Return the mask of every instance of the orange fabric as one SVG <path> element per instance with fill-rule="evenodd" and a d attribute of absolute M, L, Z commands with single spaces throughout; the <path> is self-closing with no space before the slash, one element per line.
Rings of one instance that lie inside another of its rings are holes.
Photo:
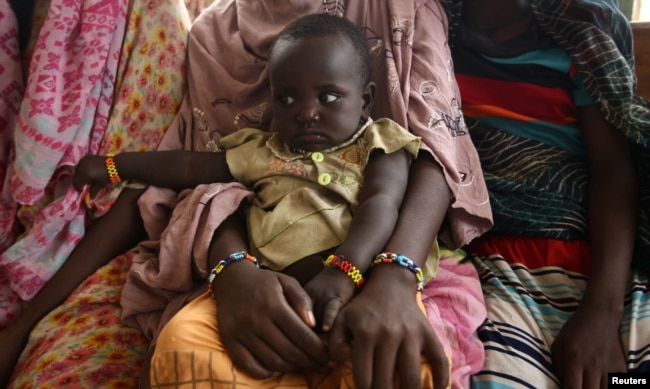
<path fill-rule="evenodd" d="M 160 333 L 152 359 L 150 372 L 151 388 L 175 387 L 180 389 L 187 388 L 214 388 L 218 389 L 249 388 L 263 389 L 268 388 L 285 388 L 350 389 L 355 388 L 353 381 L 351 368 L 346 365 L 339 365 L 327 372 L 316 372 L 305 375 L 295 374 L 286 374 L 262 380 L 252 378 L 234 366 L 220 339 L 216 321 L 217 309 L 216 302 L 205 293 L 191 302 L 170 320 Z M 423 357 L 421 369 L 422 388 L 433 388 L 433 378 L 430 366 Z M 423 313 L 425 312 L 418 292 L 418 303 Z"/>

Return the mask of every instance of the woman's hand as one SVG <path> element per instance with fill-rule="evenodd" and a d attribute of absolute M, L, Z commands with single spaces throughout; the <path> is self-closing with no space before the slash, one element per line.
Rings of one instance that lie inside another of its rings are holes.
<path fill-rule="evenodd" d="M 400 380 L 400 388 L 421 389 L 421 355 L 425 356 L 431 364 L 436 388 L 445 388 L 449 381 L 449 362 L 443 348 L 426 317 L 417 304 L 416 299 L 416 281 L 412 273 L 398 266 L 386 264 L 376 267 L 360 293 L 341 310 L 330 332 L 329 341 L 330 353 L 337 362 L 348 362 L 352 364 L 354 380 L 358 389 L 375 388 L 393 388 L 396 371 Z"/>
<path fill-rule="evenodd" d="M 247 261 L 241 261 L 231 265 L 219 274 L 214 284 L 215 296 L 218 307 L 217 319 L 221 338 L 235 365 L 256 378 L 266 378 L 275 373 L 289 373 L 319 370 L 330 361 L 326 347 L 319 337 L 313 330 L 315 323 L 310 297 L 295 279 L 281 273 L 268 270 L 260 270 Z"/>
<path fill-rule="evenodd" d="M 316 321 L 324 332 L 329 331 L 333 324 L 342 307 L 350 301 L 354 295 L 356 287 L 352 280 L 338 268 L 327 266 L 317 275 L 305 285 L 305 289 L 311 298 L 314 306 Z"/>
<path fill-rule="evenodd" d="M 627 372 L 625 356 L 619 334 L 622 315 L 620 312 L 615 313 L 598 303 L 589 304 L 584 300 L 573 315 L 564 325 L 551 347 L 553 363 L 566 388 L 607 388 L 607 372 Z"/>
<path fill-rule="evenodd" d="M 106 166 L 106 156 L 88 155 L 82 158 L 74 169 L 74 174 L 72 186 L 79 191 L 83 190 L 84 186 L 89 185 L 92 193 L 96 193 L 100 189 L 108 185 L 110 181 Z"/>

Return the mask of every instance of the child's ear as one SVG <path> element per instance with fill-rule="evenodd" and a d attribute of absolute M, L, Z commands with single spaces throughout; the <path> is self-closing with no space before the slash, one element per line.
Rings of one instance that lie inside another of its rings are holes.
<path fill-rule="evenodd" d="M 363 90 L 362 98 L 363 100 L 362 111 L 363 117 L 367 119 L 371 116 L 371 112 L 374 102 L 376 88 L 376 84 L 371 81 L 366 84 Z"/>

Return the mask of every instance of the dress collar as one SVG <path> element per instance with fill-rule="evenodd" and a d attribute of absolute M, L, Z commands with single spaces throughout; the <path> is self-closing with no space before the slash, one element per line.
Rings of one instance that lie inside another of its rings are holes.
<path fill-rule="evenodd" d="M 271 151 L 274 156 L 287 162 L 305 158 L 310 158 L 313 152 L 301 152 L 292 149 L 278 138 L 276 131 L 266 140 L 266 145 Z M 359 128 L 349 139 L 344 142 L 324 150 L 317 151 L 320 153 L 324 154 L 332 152 L 348 146 L 356 141 L 373 122 L 372 118 L 368 118 L 366 122 L 362 125 Z"/>

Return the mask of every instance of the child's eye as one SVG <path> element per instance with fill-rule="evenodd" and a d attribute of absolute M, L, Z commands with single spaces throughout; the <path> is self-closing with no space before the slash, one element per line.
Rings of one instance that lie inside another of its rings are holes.
<path fill-rule="evenodd" d="M 279 101 L 283 104 L 291 104 L 295 102 L 295 99 L 290 96 L 281 96 L 279 99 Z"/>
<path fill-rule="evenodd" d="M 322 103 L 331 103 L 336 101 L 341 98 L 339 97 L 341 96 L 331 93 L 324 93 L 320 95 L 319 98 Z"/>

